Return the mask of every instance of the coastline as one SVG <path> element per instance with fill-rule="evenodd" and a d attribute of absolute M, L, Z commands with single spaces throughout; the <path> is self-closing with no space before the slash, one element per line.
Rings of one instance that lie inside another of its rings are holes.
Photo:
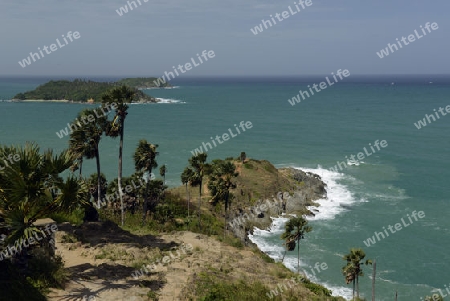
<path fill-rule="evenodd" d="M 45 100 L 41 99 L 33 100 L 25 100 L 11 99 L 10 102 L 19 102 L 42 103 L 78 103 L 82 103 L 84 102 L 78 102 L 67 100 Z M 90 103 L 86 102 L 84 103 L 89 104 Z"/>
<path fill-rule="evenodd" d="M 240 206 L 230 213 L 228 226 L 233 233 L 244 242 L 248 243 L 249 239 L 248 236 L 253 234 L 253 228 L 264 229 L 269 229 L 273 222 L 273 218 L 278 218 L 287 215 L 306 215 L 313 218 L 320 210 L 315 209 L 314 212 L 308 209 L 313 207 L 316 208 L 321 205 L 316 201 L 327 198 L 326 184 L 322 180 L 320 176 L 314 173 L 290 167 L 277 169 L 278 173 L 285 178 L 291 178 L 294 186 L 288 191 L 279 191 L 270 197 L 262 198 L 256 201 L 252 207 L 246 206 Z"/>
<path fill-rule="evenodd" d="M 29 99 L 23 100 L 16 99 L 12 99 L 10 100 L 3 100 L 6 102 L 27 103 L 60 103 L 81 104 L 86 104 L 90 105 L 101 104 L 100 102 L 87 102 L 89 101 L 83 102 L 79 101 L 67 100 L 47 100 L 39 99 L 33 100 Z M 153 98 L 156 100 L 153 102 L 149 102 L 151 101 L 145 102 L 134 102 L 131 104 L 141 104 L 154 103 L 158 103 L 162 101 L 162 100 L 158 98 Z"/>
<path fill-rule="evenodd" d="M 348 199 L 349 195 L 344 194 L 340 195 L 336 195 L 336 188 L 339 188 L 339 194 L 343 191 L 348 192 L 343 185 L 338 183 L 336 179 L 341 178 L 341 174 L 321 168 L 307 168 L 290 166 L 292 167 L 277 169 L 280 171 L 293 169 L 312 177 L 317 176 L 325 186 L 325 192 L 321 198 L 309 201 L 315 204 L 303 204 L 311 214 L 306 214 L 306 218 L 309 222 L 313 221 L 323 223 L 334 218 L 346 210 L 344 206 L 353 203 L 353 200 Z M 285 224 L 292 212 L 287 211 L 285 212 L 270 215 L 270 224 L 259 227 L 257 226 L 249 230 L 248 237 L 250 244 L 277 262 L 281 262 L 285 267 L 294 272 L 297 272 L 297 255 L 287 253 L 283 263 L 282 261 L 283 253 L 285 250 L 281 243 L 278 244 L 273 241 L 274 237 L 278 238 L 284 231 Z M 343 285 L 336 284 L 331 282 L 327 279 L 319 278 L 317 274 L 310 273 L 308 262 L 318 260 L 307 257 L 300 257 L 300 268 L 312 282 L 322 285 L 333 292 L 331 296 L 338 297 L 342 297 L 351 300 L 351 289 Z M 302 188 L 296 190 L 294 196 L 289 196 L 286 203 L 293 202 L 298 202 L 298 197 L 296 194 L 302 194 Z M 330 259 L 319 255 L 322 261 L 326 262 Z"/>

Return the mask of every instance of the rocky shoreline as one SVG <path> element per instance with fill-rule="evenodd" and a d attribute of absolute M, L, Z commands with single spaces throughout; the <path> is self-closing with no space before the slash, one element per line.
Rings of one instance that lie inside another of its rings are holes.
<path fill-rule="evenodd" d="M 254 227 L 262 229 L 267 229 L 272 223 L 272 217 L 279 217 L 284 214 L 288 215 L 293 214 L 314 216 L 314 213 L 307 209 L 308 206 L 319 206 L 314 200 L 322 199 L 327 197 L 326 186 L 319 175 L 292 168 L 283 168 L 278 171 L 293 179 L 299 184 L 290 191 L 280 192 L 264 200 L 260 199 L 252 207 L 238 207 L 229 212 L 227 226 L 228 230 L 247 244 L 251 244 L 247 236 L 249 233 L 252 234 Z"/>

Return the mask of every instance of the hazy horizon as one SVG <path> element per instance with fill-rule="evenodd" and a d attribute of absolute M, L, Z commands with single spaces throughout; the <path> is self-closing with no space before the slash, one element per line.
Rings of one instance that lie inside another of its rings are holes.
<path fill-rule="evenodd" d="M 331 1 L 310 0 L 311 5 L 303 8 L 291 1 L 283 0 L 277 3 L 253 0 L 243 3 L 236 0 L 210 2 L 205 0 L 193 0 L 188 3 L 166 0 L 135 0 L 128 3 L 142 3 L 128 6 L 125 0 L 110 0 L 66 2 L 48 0 L 44 4 L 27 0 L 18 2 L 5 0 L 0 15 L 3 24 L 0 34 L 3 44 L 0 75 L 7 76 L 104 76 L 129 74 L 133 76 L 152 76 L 159 77 L 172 70 L 172 66 L 183 65 L 194 60 L 204 51 L 214 50 L 215 56 L 188 71 L 179 77 L 216 76 L 282 76 L 325 75 L 340 69 L 348 69 L 352 75 L 433 74 L 450 74 L 449 67 L 445 63 L 449 46 L 447 28 L 450 24 L 447 15 L 450 3 L 440 0 L 428 3 L 416 1 L 380 1 L 368 3 L 352 0 L 341 3 Z M 404 37 L 414 34 L 418 31 L 414 41 L 381 59 L 376 53 Z M 23 60 L 44 47 L 53 45 L 54 49 L 43 52 L 44 56 L 26 65 Z M 420 27 L 425 25 L 436 23 L 437 28 L 429 31 L 425 36 Z M 255 28 L 266 22 L 261 32 L 255 34 Z M 119 14 L 126 5 L 128 12 Z"/>

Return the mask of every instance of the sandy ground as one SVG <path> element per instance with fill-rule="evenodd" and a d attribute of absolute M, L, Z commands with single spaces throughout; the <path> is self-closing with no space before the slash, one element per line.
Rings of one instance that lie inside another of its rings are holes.
<path fill-rule="evenodd" d="M 64 290 L 52 290 L 48 297 L 50 301 L 63 300 L 93 300 L 97 301 L 104 300 L 110 301 L 115 300 L 131 301 L 152 300 L 146 295 L 150 290 L 157 293 L 160 301 L 184 300 L 181 295 L 182 290 L 188 285 L 188 279 L 203 268 L 206 262 L 218 262 L 224 247 L 217 241 L 204 235 L 188 232 L 179 232 L 172 235 L 164 235 L 157 237 L 148 235 L 144 236 L 135 236 L 118 228 L 109 229 L 95 222 L 77 233 L 82 233 L 85 243 L 78 242 L 70 243 L 62 243 L 63 236 L 69 233 L 73 233 L 73 228 L 67 224 L 59 226 L 59 231 L 56 236 L 57 254 L 64 258 L 66 269 L 71 273 L 70 280 Z M 143 262 L 137 266 L 156 264 L 156 268 L 135 279 L 132 275 L 136 270 L 132 263 Z M 166 260 L 166 264 L 160 264 L 152 256 L 159 254 L 169 256 L 170 261 Z M 184 244 L 186 248 L 183 253 L 179 247 Z M 227 246 L 228 252 L 232 252 L 231 248 Z"/>
<path fill-rule="evenodd" d="M 64 258 L 66 270 L 71 274 L 64 290 L 52 290 L 48 297 L 49 301 L 133 301 L 156 300 L 163 301 L 188 300 L 187 294 L 198 296 L 195 283 L 206 273 L 221 274 L 224 281 L 245 281 L 249 283 L 256 281 L 260 282 L 270 289 L 274 289 L 295 274 L 276 264 L 269 264 L 259 256 L 257 251 L 247 248 L 238 249 L 222 243 L 208 236 L 190 232 L 178 232 L 156 236 L 150 235 L 135 235 L 123 230 L 113 223 L 108 222 L 83 224 L 80 228 L 75 229 L 67 223 L 58 225 L 59 230 L 56 235 L 56 252 Z M 302 285 L 294 285 L 288 289 L 300 300 L 315 300 L 312 293 Z M 135 275 L 144 265 L 148 270 L 141 270 L 142 275 Z M 68 239 L 68 233 L 73 237 Z"/>

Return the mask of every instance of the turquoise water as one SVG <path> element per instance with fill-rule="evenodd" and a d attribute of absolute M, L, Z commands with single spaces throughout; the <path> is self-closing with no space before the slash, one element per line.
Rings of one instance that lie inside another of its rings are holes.
<path fill-rule="evenodd" d="M 271 160 L 277 167 L 291 166 L 306 169 L 320 174 L 328 185 L 328 198 L 319 209 L 320 213 L 310 222 L 314 229 L 301 244 L 301 264 L 304 269 L 317 263 L 327 262 L 328 269 L 317 274 L 312 278 L 333 289 L 334 293 L 348 296 L 351 287 L 346 285 L 340 271 L 345 262 L 340 258 L 352 247 L 363 247 L 369 258 L 377 259 L 377 300 L 392 300 L 397 289 L 400 300 L 419 300 L 434 288 L 442 288 L 450 283 L 448 269 L 450 242 L 448 238 L 450 223 L 446 215 L 449 211 L 449 185 L 450 167 L 447 159 L 450 148 L 450 117 L 444 116 L 419 130 L 413 124 L 438 108 L 450 105 L 450 78 L 432 77 L 349 78 L 293 106 L 287 102 L 308 84 L 319 83 L 323 78 L 195 79 L 177 80 L 179 88 L 168 90 L 149 90 L 145 92 L 160 98 L 178 100 L 174 103 L 132 105 L 125 124 L 124 175 L 131 174 L 133 170 L 132 153 L 141 138 L 160 145 L 159 165 L 168 164 L 167 180 L 170 186 L 180 185 L 180 175 L 193 150 L 217 135 L 221 135 L 242 121 L 251 121 L 254 127 L 207 152 L 210 159 L 237 156 L 244 150 L 250 158 Z M 55 133 L 67 125 L 85 105 L 76 104 L 22 103 L 0 102 L 0 144 L 21 144 L 27 141 L 36 141 L 44 148 L 64 149 L 67 145 L 67 138 L 59 139 Z M 254 241 L 275 259 L 281 255 L 279 235 L 283 225 L 281 219 L 276 219 L 271 231 L 255 230 Z M 118 141 L 104 138 L 101 143 L 101 159 L 102 169 L 111 181 L 117 174 Z M 387 140 L 388 146 L 364 159 L 362 164 L 349 166 L 338 173 L 327 170 L 352 154 L 357 154 L 376 140 Z M 424 211 L 425 217 L 369 247 L 362 241 L 398 222 L 414 211 Z M 0 79 L 0 99 L 9 99 L 15 94 L 33 88 L 47 79 Z M 366 267 L 365 274 L 360 284 L 363 295 L 370 297 L 370 267 Z M 286 265 L 294 269 L 296 264 L 296 250 L 287 256 Z M 87 162 L 85 172 L 94 172 L 94 162 Z"/>

